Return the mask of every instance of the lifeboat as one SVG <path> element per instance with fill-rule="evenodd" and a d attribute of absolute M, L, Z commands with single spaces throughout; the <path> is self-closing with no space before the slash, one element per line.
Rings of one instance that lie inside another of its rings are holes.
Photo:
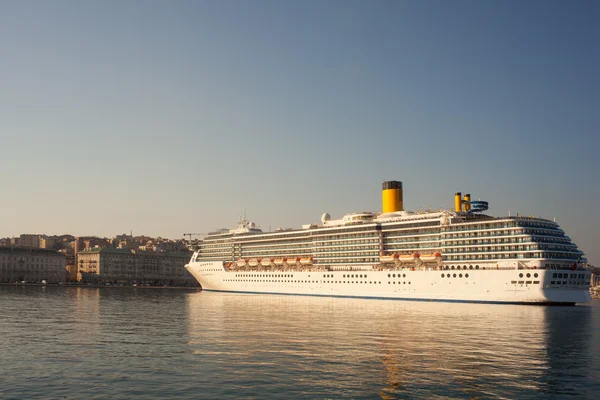
<path fill-rule="evenodd" d="M 389 255 L 384 255 L 380 256 L 380 262 L 383 263 L 393 263 L 397 261 L 398 260 L 400 256 L 397 254 L 393 254 Z"/>
<path fill-rule="evenodd" d="M 438 257 L 439 253 L 431 253 L 429 254 L 422 254 L 420 255 L 420 259 L 424 262 L 429 262 L 436 261 Z"/>
<path fill-rule="evenodd" d="M 399 258 L 400 262 L 411 262 L 419 258 L 419 254 L 418 253 L 414 253 L 410 255 L 403 254 L 405 255 L 400 255 Z"/>
<path fill-rule="evenodd" d="M 248 265 L 251 267 L 255 267 L 258 266 L 259 261 L 257 259 L 253 258 L 248 261 Z"/>
<path fill-rule="evenodd" d="M 311 265 L 313 261 L 313 256 L 306 258 L 300 258 L 300 263 L 303 265 Z"/>
<path fill-rule="evenodd" d="M 286 259 L 280 258 L 276 258 L 272 261 L 277 265 L 283 265 L 283 264 Z"/>
<path fill-rule="evenodd" d="M 266 267 L 271 265 L 271 263 L 273 260 L 269 258 L 265 258 L 259 261 L 261 265 Z"/>
<path fill-rule="evenodd" d="M 243 267 L 247 265 L 245 264 L 247 264 L 245 259 L 239 259 L 236 263 L 236 265 L 239 267 Z"/>
<path fill-rule="evenodd" d="M 287 259 L 287 264 L 290 265 L 296 265 L 300 260 L 300 258 L 298 257 L 294 258 L 291 258 Z"/>

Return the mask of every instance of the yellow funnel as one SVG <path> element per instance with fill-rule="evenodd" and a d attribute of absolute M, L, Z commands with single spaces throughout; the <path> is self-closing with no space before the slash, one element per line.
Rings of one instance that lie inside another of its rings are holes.
<path fill-rule="evenodd" d="M 465 194 L 464 198 L 463 207 L 465 212 L 471 211 L 470 210 L 471 206 L 470 205 L 470 194 Z"/>
<path fill-rule="evenodd" d="M 456 194 L 455 192 L 455 211 L 457 212 L 461 212 L 462 208 L 462 196 L 461 192 L 457 192 Z"/>
<path fill-rule="evenodd" d="M 382 212 L 384 213 L 400 211 L 403 211 L 403 203 L 402 182 L 396 181 L 384 181 L 382 191 Z"/>

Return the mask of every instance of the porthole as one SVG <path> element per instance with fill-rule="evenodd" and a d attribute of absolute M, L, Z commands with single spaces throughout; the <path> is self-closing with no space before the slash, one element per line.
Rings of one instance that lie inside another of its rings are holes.
<path fill-rule="evenodd" d="M 534 275 L 535 278 L 538 278 L 538 274 L 536 272 Z"/>
<path fill-rule="evenodd" d="M 441 277 L 444 278 L 445 276 L 445 274 L 441 274 Z"/>
<path fill-rule="evenodd" d="M 530 278 L 532 276 L 530 275 L 532 274 L 528 273 L 526 274 L 527 278 Z"/>
<path fill-rule="evenodd" d="M 463 270 L 466 270 L 467 268 L 467 267 L 465 264 L 463 267 Z"/>
<path fill-rule="evenodd" d="M 465 278 L 468 278 L 469 276 L 468 272 L 466 275 L 465 273 Z"/>
<path fill-rule="evenodd" d="M 455 266 L 451 266 L 451 270 L 454 270 L 455 268 Z"/>
<path fill-rule="evenodd" d="M 462 278 L 463 275 L 461 274 L 459 274 L 459 278 Z"/>
<path fill-rule="evenodd" d="M 403 274 L 404 279 L 406 276 L 406 274 Z"/>
<path fill-rule="evenodd" d="M 396 276 L 396 274 L 393 274 L 392 277 L 395 278 Z"/>
<path fill-rule="evenodd" d="M 471 264 L 469 267 L 470 270 L 473 270 L 473 266 Z"/>
<path fill-rule="evenodd" d="M 523 278 L 523 274 L 521 272 L 519 275 L 520 278 Z"/>
<path fill-rule="evenodd" d="M 456 278 L 456 274 L 453 274 L 453 277 Z"/>
<path fill-rule="evenodd" d="M 479 269 L 479 265 L 476 265 L 475 268 L 477 271 Z"/>
<path fill-rule="evenodd" d="M 388 278 L 391 277 L 391 274 L 388 274 Z"/>

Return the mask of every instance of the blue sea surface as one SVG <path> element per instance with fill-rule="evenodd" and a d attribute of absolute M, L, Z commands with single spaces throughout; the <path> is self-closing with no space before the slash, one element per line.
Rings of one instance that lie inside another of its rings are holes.
<path fill-rule="evenodd" d="M 472 304 L 223 293 L 159 289 L 14 286 L 0 286 L 0 399 L 156 399 L 277 398 L 436 399 L 597 398 L 600 391 L 600 301 L 577 307 Z"/>

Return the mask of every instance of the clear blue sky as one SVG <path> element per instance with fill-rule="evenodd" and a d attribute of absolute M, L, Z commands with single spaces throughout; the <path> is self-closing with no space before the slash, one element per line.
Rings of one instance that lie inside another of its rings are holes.
<path fill-rule="evenodd" d="M 2 184 L 0 236 L 34 233 L 112 236 L 124 232 L 180 238 L 183 232 L 205 232 L 220 227 L 233 227 L 243 211 L 263 229 L 317 222 L 324 211 L 337 218 L 348 212 L 379 209 L 382 180 L 403 180 L 406 209 L 451 207 L 455 190 L 490 201 L 492 215 L 520 214 L 554 217 L 595 264 L 600 264 L 600 168 L 597 158 L 600 141 L 600 2 L 590 1 L 134 1 L 0 1 L 0 119 Z"/>

